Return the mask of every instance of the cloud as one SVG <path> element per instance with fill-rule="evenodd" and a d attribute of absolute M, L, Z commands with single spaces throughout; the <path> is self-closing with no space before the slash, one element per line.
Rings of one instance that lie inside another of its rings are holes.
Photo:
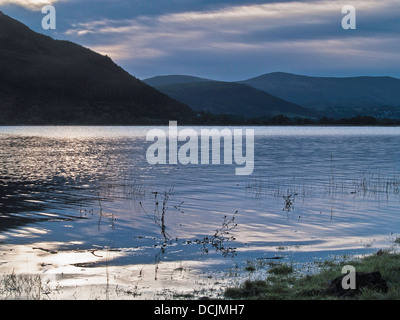
<path fill-rule="evenodd" d="M 306 65 L 314 58 L 320 61 L 331 59 L 335 63 L 346 60 L 346 65 L 351 65 L 351 61 L 355 61 L 358 66 L 362 63 L 366 65 L 386 63 L 382 61 L 400 61 L 400 50 L 398 28 L 394 30 L 387 29 L 382 34 L 382 26 L 388 26 L 387 20 L 390 16 L 392 21 L 398 21 L 400 14 L 400 0 L 353 0 L 352 5 L 357 9 L 357 22 L 360 27 L 353 33 L 341 29 L 342 8 L 348 2 L 336 0 L 322 0 L 320 1 L 284 1 L 262 4 L 234 5 L 225 5 L 216 9 L 173 12 L 156 15 L 138 15 L 133 18 L 120 20 L 112 19 L 102 19 L 75 24 L 65 32 L 68 36 L 85 43 L 94 50 L 110 55 L 113 59 L 125 62 L 134 68 L 143 66 L 145 61 L 148 66 L 152 61 L 155 69 L 159 62 L 165 70 L 165 64 L 171 59 L 171 72 L 180 61 L 193 64 L 187 67 L 192 68 L 196 58 L 204 64 L 207 59 L 224 63 L 246 59 L 255 66 L 263 56 L 268 57 L 272 64 L 279 64 L 284 59 Z"/>
<path fill-rule="evenodd" d="M 91 49 L 101 54 L 111 56 L 113 59 L 121 61 L 122 60 L 139 59 L 143 59 L 147 60 L 161 57 L 165 55 L 165 52 L 152 48 L 138 47 L 140 48 L 134 48 L 129 44 L 114 44 L 110 45 L 97 45 L 91 46 Z"/>
<path fill-rule="evenodd" d="M 207 23 L 214 25 L 236 25 L 244 23 L 269 25 L 275 27 L 278 25 L 288 25 L 302 23 L 320 23 L 330 16 L 340 17 L 342 7 L 347 3 L 341 0 L 323 0 L 319 1 L 301 1 L 279 2 L 238 6 L 229 6 L 217 10 L 205 11 L 195 11 L 164 15 L 159 17 L 159 22 L 170 23 L 174 23 L 190 25 L 203 25 Z M 371 12 L 375 14 L 380 11 L 390 9 L 400 8 L 398 0 L 352 0 L 352 5 L 362 12 Z"/>
<path fill-rule="evenodd" d="M 0 5 L 15 5 L 23 7 L 30 10 L 37 10 L 48 4 L 55 4 L 56 2 L 63 1 L 61 0 L 12 0 L 0 0 Z"/>

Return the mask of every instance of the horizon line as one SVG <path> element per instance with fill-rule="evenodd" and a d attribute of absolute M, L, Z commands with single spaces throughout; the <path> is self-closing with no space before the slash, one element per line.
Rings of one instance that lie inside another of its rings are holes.
<path fill-rule="evenodd" d="M 239 80 L 219 80 L 211 78 L 190 74 L 161 74 L 148 77 L 138 77 L 139 80 L 143 81 L 153 79 L 159 77 L 187 77 L 198 78 L 204 80 L 214 81 L 219 82 L 241 82 L 260 77 L 267 75 L 276 74 L 283 74 L 297 76 L 301 77 L 316 78 L 346 79 L 355 78 L 392 78 L 400 81 L 400 77 L 398 77 L 387 75 L 370 75 L 338 76 L 330 76 L 326 75 L 326 76 L 321 75 L 319 76 L 303 74 L 296 73 L 283 71 L 272 71 L 274 72 L 269 72 L 250 77 L 245 79 Z"/>

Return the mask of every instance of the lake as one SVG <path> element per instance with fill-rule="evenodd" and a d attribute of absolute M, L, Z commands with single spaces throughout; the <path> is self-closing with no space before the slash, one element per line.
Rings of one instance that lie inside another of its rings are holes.
<path fill-rule="evenodd" d="M 254 151 L 254 171 L 248 176 L 235 175 L 235 165 L 149 164 L 145 154 L 151 143 L 146 140 L 146 134 L 152 127 L 61 127 L 0 127 L 0 274 L 40 274 L 48 289 L 43 298 L 60 299 L 156 299 L 205 296 L 218 297 L 226 285 L 249 278 L 263 277 L 268 261 L 278 260 L 294 264 L 304 272 L 312 272 L 314 262 L 350 255 L 368 254 L 384 248 L 395 247 L 394 240 L 400 235 L 400 127 L 250 127 L 255 130 Z M 253 272 L 249 272 L 249 265 L 255 266 Z"/>

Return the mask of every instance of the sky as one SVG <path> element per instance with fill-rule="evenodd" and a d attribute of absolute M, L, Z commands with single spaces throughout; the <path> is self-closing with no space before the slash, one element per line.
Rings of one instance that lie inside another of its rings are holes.
<path fill-rule="evenodd" d="M 180 74 L 197 76 L 216 80 L 235 81 L 248 79 L 262 74 L 279 71 L 312 76 L 391 76 L 400 78 L 400 0 L 310 0 L 300 1 L 278 0 L 257 0 L 253 1 L 235 0 L 85 0 L 0 0 L 0 10 L 34 30 L 57 39 L 72 41 L 112 58 L 115 62 L 137 78 L 142 79 L 160 75 Z M 46 30 L 42 29 L 42 6 L 52 4 L 56 10 L 56 30 Z M 342 19 L 347 15 L 341 12 L 344 5 L 352 5 L 356 11 L 356 29 L 342 29 Z"/>

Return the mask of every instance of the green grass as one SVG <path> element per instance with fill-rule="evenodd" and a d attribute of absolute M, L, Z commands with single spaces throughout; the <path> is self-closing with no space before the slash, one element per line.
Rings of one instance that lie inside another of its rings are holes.
<path fill-rule="evenodd" d="M 269 273 L 277 275 L 288 275 L 292 273 L 294 271 L 293 266 L 285 264 L 272 264 L 269 270 L 268 271 Z"/>
<path fill-rule="evenodd" d="M 245 267 L 244 269 L 248 272 L 253 272 L 257 270 L 255 266 L 252 264 L 248 263 Z"/>
<path fill-rule="evenodd" d="M 375 254 L 364 258 L 335 263 L 321 264 L 321 271 L 312 275 L 297 275 L 291 265 L 284 264 L 276 265 L 272 265 L 268 272 L 269 273 L 264 280 L 246 281 L 239 286 L 225 289 L 225 297 L 235 299 L 267 299 L 298 300 L 305 299 L 309 300 L 316 299 L 358 299 L 362 300 L 381 299 L 400 299 L 400 254 L 385 252 L 380 255 Z M 331 295 L 326 292 L 329 282 L 342 274 L 342 266 L 349 265 L 355 266 L 356 272 L 370 272 L 379 271 L 382 277 L 386 282 L 389 289 L 385 293 L 380 291 L 371 289 L 362 289 L 359 293 L 349 297 L 343 298 Z"/>

